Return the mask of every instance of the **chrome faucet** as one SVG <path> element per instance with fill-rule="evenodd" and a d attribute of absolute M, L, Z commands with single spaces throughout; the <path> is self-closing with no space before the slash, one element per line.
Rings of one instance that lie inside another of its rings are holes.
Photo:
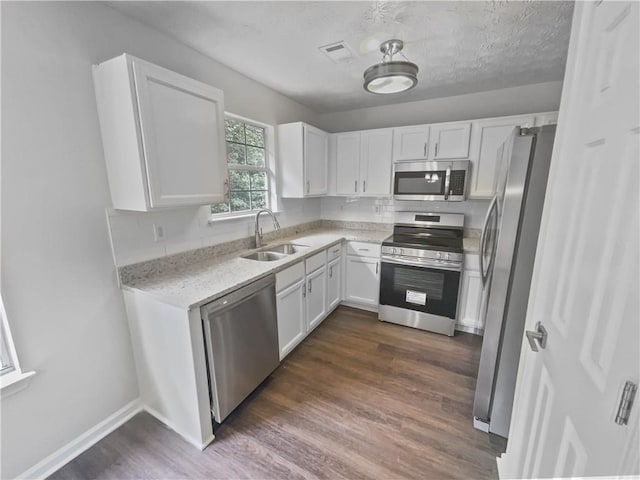
<path fill-rule="evenodd" d="M 271 217 L 273 221 L 274 228 L 276 231 L 280 229 L 280 225 L 273 212 L 273 211 L 267 208 L 263 208 L 256 213 L 255 230 L 255 238 L 256 248 L 260 248 L 262 245 L 263 236 L 262 234 L 262 230 L 259 225 L 259 220 L 261 213 L 268 213 Z"/>

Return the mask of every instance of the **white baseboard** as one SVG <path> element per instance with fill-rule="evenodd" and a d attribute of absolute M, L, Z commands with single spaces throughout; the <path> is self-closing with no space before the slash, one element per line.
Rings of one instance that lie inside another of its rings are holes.
<path fill-rule="evenodd" d="M 185 435 L 175 428 L 173 424 L 166 417 L 147 405 L 143 405 L 142 409 L 154 417 L 172 430 L 186 441 L 200 450 L 204 450 L 215 438 L 214 434 L 203 443 L 186 435 Z"/>
<path fill-rule="evenodd" d="M 353 302 L 345 301 L 341 301 L 340 305 L 344 305 L 345 306 L 363 310 L 372 312 L 377 313 L 378 311 L 378 307 L 376 306 L 365 305 Z"/>
<path fill-rule="evenodd" d="M 122 425 L 135 415 L 143 410 L 140 399 L 136 399 L 123 407 L 58 450 L 24 472 L 16 477 L 22 479 L 44 479 L 55 472 L 106 436 Z"/>

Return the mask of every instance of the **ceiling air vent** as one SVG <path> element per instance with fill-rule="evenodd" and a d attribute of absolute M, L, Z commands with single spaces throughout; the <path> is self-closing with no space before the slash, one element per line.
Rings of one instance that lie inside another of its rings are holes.
<path fill-rule="evenodd" d="M 350 62 L 354 56 L 352 51 L 344 41 L 334 43 L 319 47 L 320 50 L 335 63 L 341 63 Z"/>

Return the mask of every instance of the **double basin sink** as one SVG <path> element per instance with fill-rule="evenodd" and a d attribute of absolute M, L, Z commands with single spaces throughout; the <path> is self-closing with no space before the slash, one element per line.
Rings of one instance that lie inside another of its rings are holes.
<path fill-rule="evenodd" d="M 286 243 L 269 247 L 265 247 L 260 250 L 250 254 L 242 256 L 242 258 L 259 261 L 276 261 L 285 258 L 290 255 L 300 252 L 309 248 L 309 246 L 290 243 Z"/>

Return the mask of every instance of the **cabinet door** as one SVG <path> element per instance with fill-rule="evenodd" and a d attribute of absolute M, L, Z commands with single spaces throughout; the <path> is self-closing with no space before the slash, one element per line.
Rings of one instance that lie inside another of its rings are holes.
<path fill-rule="evenodd" d="M 377 306 L 379 297 L 379 260 L 376 258 L 347 256 L 346 280 L 345 299 L 352 302 L 373 306 Z"/>
<path fill-rule="evenodd" d="M 483 291 L 480 272 L 475 270 L 465 270 L 462 276 L 459 302 L 458 309 L 458 324 L 468 328 L 479 329 L 483 328 L 481 315 L 482 295 Z"/>
<path fill-rule="evenodd" d="M 307 331 L 308 332 L 315 328 L 325 317 L 327 312 L 326 265 L 306 276 L 306 315 L 308 324 Z"/>
<path fill-rule="evenodd" d="M 361 133 L 361 146 L 362 154 L 360 164 L 360 176 L 362 183 L 362 194 L 369 196 L 379 196 L 390 195 L 391 191 L 392 151 L 393 136 L 391 129 L 367 131 Z"/>
<path fill-rule="evenodd" d="M 336 193 L 339 195 L 354 195 L 358 193 L 361 186 L 359 182 L 360 158 L 360 151 L 361 137 L 360 132 L 353 132 L 349 133 L 339 134 L 335 135 L 336 151 Z"/>
<path fill-rule="evenodd" d="M 328 272 L 327 277 L 327 312 L 329 312 L 339 305 L 341 298 L 340 291 L 341 293 L 341 258 L 336 258 L 328 264 L 327 268 Z"/>
<path fill-rule="evenodd" d="M 326 195 L 328 188 L 328 134 L 316 128 L 306 125 L 304 127 L 304 167 L 305 177 L 304 192 L 305 196 Z"/>
<path fill-rule="evenodd" d="M 453 124 L 431 125 L 431 140 L 432 148 L 430 148 L 430 159 L 434 160 L 453 159 L 461 159 L 468 158 L 469 154 L 469 150 L 471 129 L 471 123 L 457 123 Z"/>
<path fill-rule="evenodd" d="M 425 125 L 417 126 L 401 127 L 393 129 L 393 160 L 396 161 L 420 159 L 427 159 L 428 155 L 429 135 L 430 131 L 429 126 Z"/>
<path fill-rule="evenodd" d="M 146 62 L 134 60 L 132 66 L 134 73 L 149 194 L 149 203 L 152 208 L 188 205 L 202 205 L 224 201 L 227 172 L 224 127 L 224 108 L 222 91 Z"/>
<path fill-rule="evenodd" d="M 498 150 L 511 134 L 516 126 L 526 127 L 533 126 L 534 117 L 528 116 L 522 116 L 476 122 L 474 126 L 479 138 L 479 150 L 471 159 L 471 178 L 469 196 L 473 198 L 492 198 L 496 193 L 500 163 L 498 159 Z"/>
<path fill-rule="evenodd" d="M 304 337 L 306 332 L 305 313 L 305 300 L 304 296 L 305 280 L 303 279 L 281 291 L 276 296 L 278 335 L 280 355 L 281 361 Z"/>

